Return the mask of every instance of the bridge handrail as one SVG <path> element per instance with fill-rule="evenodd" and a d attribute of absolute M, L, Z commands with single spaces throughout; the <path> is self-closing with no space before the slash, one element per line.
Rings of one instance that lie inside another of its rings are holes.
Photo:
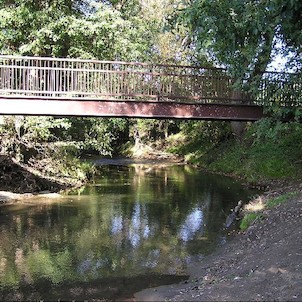
<path fill-rule="evenodd" d="M 94 97 L 102 99 L 106 98 L 127 99 L 134 97 L 140 99 L 151 99 L 182 102 L 184 101 L 227 100 L 231 98 L 232 88 L 232 80 L 223 69 L 208 68 L 179 65 L 170 65 L 113 61 L 107 61 L 42 57 L 0 55 L 0 95 L 14 94 L 21 95 L 56 97 L 66 97 L 82 99 Z"/>
<path fill-rule="evenodd" d="M 106 64 L 127 65 L 139 66 L 152 67 L 166 67 L 177 68 L 184 69 L 182 68 L 192 69 L 222 71 L 226 71 L 226 69 L 221 67 L 206 66 L 200 65 L 194 65 L 172 64 L 160 64 L 148 62 L 148 63 L 144 62 L 124 61 L 101 60 L 91 59 L 64 58 L 54 57 L 27 56 L 15 55 L 0 55 L 0 59 L 8 59 L 31 60 L 36 60 L 66 62 L 92 63 L 96 63 L 100 64 L 102 63 Z M 264 71 L 260 74 L 266 75 L 265 74 L 288 75 L 298 75 L 301 73 L 295 72 L 290 72 L 272 71 Z"/>
<path fill-rule="evenodd" d="M 5 55 L 0 55 L 0 96 L 10 95 L 43 98 L 56 98 L 85 99 L 89 98 L 104 99 L 129 100 L 133 98 L 137 100 L 155 100 L 181 102 L 221 102 L 253 104 L 258 104 L 269 98 L 268 87 L 272 90 L 282 90 L 286 85 L 290 87 L 286 79 L 297 75 L 293 73 L 265 72 L 259 85 L 259 92 L 257 98 L 253 100 L 249 96 L 234 89 L 234 81 L 223 68 L 166 64 L 158 64 L 134 62 L 92 60 L 84 59 Z M 301 90 L 301 81 L 295 85 Z M 278 98 L 283 98 L 282 91 Z M 288 99 L 292 101 L 292 96 Z"/>
<path fill-rule="evenodd" d="M 108 64 L 131 65 L 137 66 L 154 67 L 160 67 L 183 68 L 195 69 L 216 70 L 220 70 L 225 71 L 225 69 L 216 67 L 199 65 L 197 66 L 193 65 L 173 64 L 160 64 L 148 62 L 149 63 L 145 62 L 120 61 L 88 59 L 67 58 L 49 57 L 30 56 L 12 55 L 0 55 L 0 59 L 20 59 L 31 60 L 33 59 L 49 61 L 73 62 L 86 63 L 103 63 Z"/>

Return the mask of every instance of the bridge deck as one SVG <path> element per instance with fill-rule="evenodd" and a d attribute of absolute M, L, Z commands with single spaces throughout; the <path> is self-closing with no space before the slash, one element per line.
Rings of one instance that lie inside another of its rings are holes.
<path fill-rule="evenodd" d="M 117 117 L 150 118 L 191 119 L 218 120 L 230 120 L 253 121 L 260 119 L 263 115 L 263 111 L 260 106 L 248 105 L 210 104 L 199 104 L 193 103 L 189 104 L 181 103 L 163 102 L 141 101 L 124 101 L 120 100 L 116 101 L 108 100 L 104 100 L 100 101 L 91 99 L 91 100 L 86 99 L 85 101 L 79 100 L 52 99 L 48 100 L 47 99 L 19 98 L 10 96 L 8 97 L 0 97 L 1 113 L 9 115 L 30 115 L 73 116 Z"/>
<path fill-rule="evenodd" d="M 262 117 L 261 101 L 250 100 L 246 95 L 233 90 L 233 79 L 228 76 L 224 69 L 170 65 L 154 65 L 150 64 L 86 60 L 12 56 L 0 56 L 0 114 L 47 115 L 74 116 L 132 117 L 203 119 L 250 120 L 256 120 Z M 264 88 L 261 96 L 266 96 Z"/>

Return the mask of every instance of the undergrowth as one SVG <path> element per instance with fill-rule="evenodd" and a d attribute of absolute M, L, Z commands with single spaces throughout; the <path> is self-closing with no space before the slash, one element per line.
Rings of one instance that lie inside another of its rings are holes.
<path fill-rule="evenodd" d="M 302 164 L 302 125 L 296 122 L 284 123 L 267 118 L 247 126 L 247 131 L 241 139 L 227 136 L 212 144 L 203 145 L 204 140 L 195 138 L 189 140 L 185 147 L 179 147 L 178 149 L 185 152 L 185 156 L 188 162 L 196 164 L 215 172 L 227 173 L 232 175 L 241 177 L 252 183 L 257 183 L 268 180 L 287 179 L 294 178 L 300 175 Z"/>
<path fill-rule="evenodd" d="M 41 152 L 35 157 L 31 158 L 27 163 L 37 170 L 38 170 L 43 174 L 49 177 L 68 182 L 85 182 L 91 178 L 95 173 L 95 167 L 89 162 L 81 159 L 77 156 L 77 152 L 76 147 L 71 144 L 47 144 L 43 146 L 43 152 Z"/>

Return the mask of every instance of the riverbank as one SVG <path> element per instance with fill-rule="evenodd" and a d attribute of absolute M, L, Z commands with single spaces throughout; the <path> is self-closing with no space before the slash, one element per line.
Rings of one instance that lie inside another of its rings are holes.
<path fill-rule="evenodd" d="M 5 203 L 22 202 L 30 198 L 42 196 L 51 198 L 60 196 L 58 193 L 66 189 L 79 187 L 85 183 L 89 179 L 87 179 L 81 175 L 81 177 L 76 177 L 67 173 L 64 175 L 50 176 L 47 170 L 41 169 L 39 160 L 36 163 L 36 167 L 33 165 L 28 165 L 18 162 L 14 158 L 0 154 L 0 179 L 1 183 L 0 190 L 0 204 Z M 52 166 L 55 166 L 55 161 Z M 84 174 L 84 170 L 82 174 Z"/>
<path fill-rule="evenodd" d="M 262 221 L 255 223 L 246 231 L 233 236 L 231 241 L 211 255 L 198 262 L 191 264 L 187 271 L 190 276 L 188 281 L 178 284 L 143 290 L 135 295 L 136 301 L 220 301 L 251 300 L 255 301 L 262 300 L 283 300 L 298 301 L 302 299 L 302 268 L 301 263 L 302 250 L 301 246 L 302 238 L 301 228 L 302 214 L 301 208 L 302 202 L 302 187 L 299 183 L 291 184 L 279 182 L 272 184 L 265 194 L 258 199 L 262 204 L 274 197 L 290 192 L 296 192 L 295 196 L 290 198 L 287 203 L 273 208 L 260 210 Z M 26 198 L 34 196 L 30 194 L 23 194 L 1 191 L 0 198 L 16 202 L 26 202 Z"/>
<path fill-rule="evenodd" d="M 273 207 L 260 210 L 262 220 L 254 223 L 245 231 L 237 234 L 225 245 L 218 249 L 215 253 L 199 262 L 194 263 L 187 269 L 191 279 L 183 283 L 144 290 L 135 295 L 135 301 L 269 301 L 302 301 L 302 266 L 301 262 L 302 252 L 302 231 L 301 227 L 302 217 L 302 184 L 296 183 L 269 190 L 258 199 L 258 203 L 266 204 L 270 200 L 277 196 L 291 192 L 295 192 L 285 203 Z"/>
<path fill-rule="evenodd" d="M 32 169 L 15 161 L 11 158 L 7 156 L 1 155 L 0 158 L 0 164 L 1 170 L 0 175 L 1 179 L 0 204 L 24 203 L 36 197 L 58 198 L 61 195 L 58 192 L 72 185 L 73 184 L 44 177 Z"/>
<path fill-rule="evenodd" d="M 34 204 L 36 200 L 39 200 L 39 204 L 41 204 L 44 202 L 48 203 L 48 204 L 52 201 L 58 201 L 56 200 L 62 197 L 62 195 L 58 193 L 53 193 L 46 191 L 38 193 L 32 194 L 34 193 L 25 193 L 21 194 L 15 193 L 8 191 L 0 191 L 0 205 L 3 204 L 7 205 L 12 204 L 18 203 L 19 204 Z"/>

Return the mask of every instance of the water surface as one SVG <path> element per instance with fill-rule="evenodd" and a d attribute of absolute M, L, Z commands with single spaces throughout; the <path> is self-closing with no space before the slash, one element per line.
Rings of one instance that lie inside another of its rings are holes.
<path fill-rule="evenodd" d="M 186 267 L 193 261 L 201 259 L 227 240 L 224 224 L 226 217 L 239 200 L 247 201 L 256 192 L 248 190 L 230 178 L 205 173 L 189 166 L 136 164 L 127 166 L 109 165 L 102 167 L 99 178 L 93 184 L 71 192 L 55 202 L 30 204 L 4 206 L 0 208 L 0 300 L 11 300 L 42 299 L 46 300 L 97 299 L 117 299 L 131 297 L 133 293 L 147 287 L 177 282 L 186 278 Z"/>

